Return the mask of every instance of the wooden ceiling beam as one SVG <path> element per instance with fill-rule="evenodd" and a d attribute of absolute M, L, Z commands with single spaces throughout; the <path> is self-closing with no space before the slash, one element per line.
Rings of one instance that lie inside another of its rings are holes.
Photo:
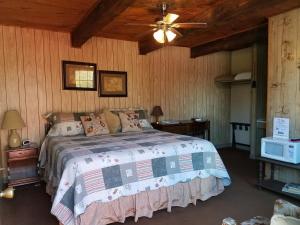
<path fill-rule="evenodd" d="M 230 51 L 248 47 L 257 42 L 261 42 L 263 41 L 267 42 L 268 32 L 267 25 L 264 25 L 264 26 L 251 30 L 233 35 L 225 38 L 204 44 L 191 48 L 191 58 L 194 58 L 212 53 L 220 51 Z"/>
<path fill-rule="evenodd" d="M 118 16 L 132 4 L 136 0 L 101 0 L 99 4 L 86 16 L 72 32 L 71 35 L 72 47 L 80 47 L 90 38 L 98 33 L 107 25 Z"/>
<path fill-rule="evenodd" d="M 183 37 L 175 39 L 172 45 L 184 47 L 191 47 L 215 41 L 222 40 L 227 37 L 259 26 L 266 23 L 268 17 L 282 13 L 300 6 L 300 0 L 287 0 L 283 2 L 282 0 L 270 0 L 266 1 L 258 0 L 236 1 L 228 0 L 224 0 L 217 4 L 216 4 L 207 19 L 208 25 L 207 29 L 191 30 L 179 30 L 183 35 Z M 139 40 L 140 52 L 141 54 L 145 54 L 165 46 L 163 45 L 158 45 L 149 39 Z"/>

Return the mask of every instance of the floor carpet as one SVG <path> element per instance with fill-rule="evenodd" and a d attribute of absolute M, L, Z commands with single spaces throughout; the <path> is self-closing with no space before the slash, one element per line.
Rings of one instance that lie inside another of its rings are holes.
<path fill-rule="evenodd" d="M 172 213 L 168 213 L 164 210 L 156 212 L 152 219 L 142 218 L 136 224 L 131 217 L 126 220 L 126 225 L 164 225 L 168 224 L 177 225 L 181 224 L 196 225 L 202 224 L 205 225 L 222 225 L 222 219 L 230 216 L 240 221 L 245 220 L 257 215 L 269 217 L 272 215 L 274 201 L 279 197 L 284 198 L 268 191 L 258 190 L 255 186 L 258 164 L 254 161 L 249 159 L 247 152 L 230 149 L 223 149 L 219 151 L 232 179 L 232 183 L 221 195 L 212 198 L 204 202 L 198 201 L 196 206 L 191 205 L 186 208 L 173 208 Z M 58 225 L 57 220 L 50 214 L 51 202 L 50 197 L 45 193 L 44 186 L 31 186 L 21 187 L 17 189 L 13 200 L 0 200 L 0 225 Z"/>

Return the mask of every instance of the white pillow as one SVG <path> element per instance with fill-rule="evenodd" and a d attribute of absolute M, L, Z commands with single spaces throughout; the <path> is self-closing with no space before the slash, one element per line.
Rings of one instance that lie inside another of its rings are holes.
<path fill-rule="evenodd" d="M 56 124 L 49 130 L 48 135 L 49 136 L 72 136 L 82 134 L 84 134 L 84 130 L 81 121 L 73 121 L 71 122 L 64 122 Z"/>
<path fill-rule="evenodd" d="M 139 119 L 139 123 L 142 128 L 145 129 L 153 129 L 152 125 L 150 123 L 147 119 Z"/>

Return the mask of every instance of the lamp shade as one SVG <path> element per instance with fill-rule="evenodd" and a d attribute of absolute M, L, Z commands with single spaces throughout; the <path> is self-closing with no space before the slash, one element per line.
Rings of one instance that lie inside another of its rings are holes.
<path fill-rule="evenodd" d="M 14 110 L 10 110 L 5 113 L 1 128 L 4 129 L 19 129 L 25 127 L 25 124 L 18 111 Z"/>
<path fill-rule="evenodd" d="M 160 43 L 165 43 L 165 35 L 164 30 L 160 29 L 158 30 L 157 31 L 153 33 L 153 36 L 156 41 Z"/>
<path fill-rule="evenodd" d="M 153 116 L 163 116 L 163 112 L 161 106 L 154 106 L 151 114 Z"/>

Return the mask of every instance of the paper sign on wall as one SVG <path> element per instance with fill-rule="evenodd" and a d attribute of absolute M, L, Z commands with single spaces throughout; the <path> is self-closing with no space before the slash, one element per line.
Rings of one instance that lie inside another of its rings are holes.
<path fill-rule="evenodd" d="M 276 117 L 274 118 L 273 129 L 273 138 L 289 139 L 289 118 L 280 118 Z"/>

